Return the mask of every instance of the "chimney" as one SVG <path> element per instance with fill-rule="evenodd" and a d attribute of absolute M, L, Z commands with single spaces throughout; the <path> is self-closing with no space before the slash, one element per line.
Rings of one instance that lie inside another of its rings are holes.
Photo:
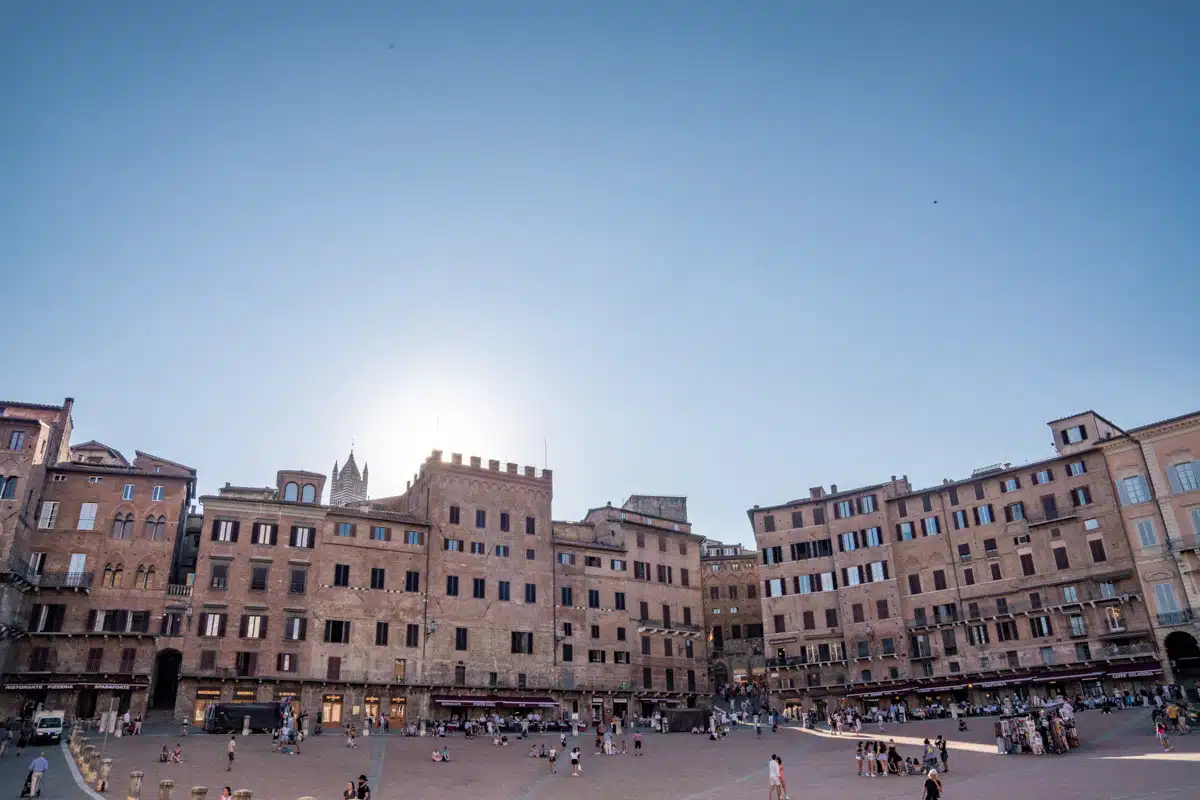
<path fill-rule="evenodd" d="M 454 465 L 462 465 L 462 453 L 451 453 L 451 463 Z"/>
<path fill-rule="evenodd" d="M 481 468 L 481 458 L 477 456 L 471 456 L 470 459 L 470 466 L 476 468 Z"/>
<path fill-rule="evenodd" d="M 489 470 L 495 471 L 499 471 L 500 461 L 492 459 L 488 461 Z"/>
<path fill-rule="evenodd" d="M 819 486 L 810 488 L 810 499 L 816 499 L 820 498 L 824 496 L 824 488 Z"/>
<path fill-rule="evenodd" d="M 830 491 L 831 494 L 836 494 L 838 493 L 838 489 L 837 484 L 831 484 Z"/>

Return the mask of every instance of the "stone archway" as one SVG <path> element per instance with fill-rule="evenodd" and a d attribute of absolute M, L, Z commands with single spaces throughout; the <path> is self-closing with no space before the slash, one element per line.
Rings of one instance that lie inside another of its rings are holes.
<path fill-rule="evenodd" d="M 180 671 L 182 660 L 182 653 L 174 649 L 161 650 L 156 656 L 151 692 L 150 707 L 154 709 L 173 709 L 175 705 Z"/>
<path fill-rule="evenodd" d="M 1185 680 L 1192 681 L 1200 680 L 1200 646 L 1192 635 L 1183 631 L 1175 631 L 1168 635 L 1164 641 L 1167 660 L 1171 664 L 1175 677 L 1176 682 L 1181 683 Z"/>
<path fill-rule="evenodd" d="M 713 664 L 712 671 L 713 680 L 712 681 L 714 688 L 729 683 L 730 673 L 727 665 L 723 662 L 718 661 Z"/>

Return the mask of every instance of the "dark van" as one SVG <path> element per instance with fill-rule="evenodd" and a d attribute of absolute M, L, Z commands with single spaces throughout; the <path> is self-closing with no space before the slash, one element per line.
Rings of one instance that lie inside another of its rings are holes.
<path fill-rule="evenodd" d="M 216 703 L 209 706 L 206 711 L 203 728 L 208 733 L 242 732 L 244 717 L 250 717 L 250 731 L 255 732 L 269 732 L 282 727 L 282 714 L 283 704 L 278 702 L 266 703 Z"/>

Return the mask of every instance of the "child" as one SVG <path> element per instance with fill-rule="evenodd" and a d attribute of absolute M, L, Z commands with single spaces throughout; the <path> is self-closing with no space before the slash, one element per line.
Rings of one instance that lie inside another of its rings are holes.
<path fill-rule="evenodd" d="M 620 754 L 624 755 L 628 753 L 627 742 L 626 738 L 621 740 Z"/>
<path fill-rule="evenodd" d="M 1166 725 L 1160 718 L 1156 726 L 1156 736 L 1160 741 L 1163 747 L 1164 751 L 1169 752 L 1173 749 L 1169 742 Z"/>
<path fill-rule="evenodd" d="M 556 768 L 557 750 L 552 744 L 548 752 L 549 771 L 553 774 L 556 773 Z"/>
<path fill-rule="evenodd" d="M 642 746 L 643 738 L 641 732 L 635 732 L 634 737 L 634 755 L 639 756 L 643 755 L 642 750 Z"/>
<path fill-rule="evenodd" d="M 876 743 L 876 750 L 877 772 L 881 777 L 887 775 L 887 755 L 885 743 L 881 741 Z"/>
<path fill-rule="evenodd" d="M 859 741 L 857 745 L 855 758 L 857 763 L 857 773 L 860 778 L 863 774 L 863 763 L 864 749 L 863 742 Z"/>
<path fill-rule="evenodd" d="M 572 777 L 577 777 L 581 774 L 580 755 L 580 750 L 578 746 L 575 746 L 570 753 L 570 757 L 572 769 Z"/>

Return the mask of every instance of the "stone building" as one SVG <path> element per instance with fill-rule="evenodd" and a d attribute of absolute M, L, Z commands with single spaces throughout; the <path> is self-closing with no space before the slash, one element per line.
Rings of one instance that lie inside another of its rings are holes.
<path fill-rule="evenodd" d="M 54 424 L 63 434 L 58 458 L 43 461 L 41 486 L 27 488 L 27 529 L 20 529 L 10 545 L 6 591 L 19 593 L 13 624 L 20 636 L 5 655 L 2 702 L 9 715 L 40 706 L 63 709 L 73 716 L 89 717 L 111 708 L 144 712 L 154 699 L 169 706 L 174 696 L 179 652 L 170 646 L 183 632 L 181 624 L 169 625 L 167 590 L 176 538 L 184 526 L 195 483 L 194 469 L 138 450 L 132 462 L 114 448 L 92 441 L 68 448 L 70 400 Z"/>
<path fill-rule="evenodd" d="M 1104 455 L 1121 509 L 1121 515 L 1133 553 L 1139 578 L 1151 608 L 1151 617 L 1158 654 L 1163 657 L 1164 679 L 1193 686 L 1200 678 L 1200 631 L 1194 610 L 1200 607 L 1200 556 L 1197 545 L 1200 534 L 1200 413 L 1192 413 L 1124 431 L 1095 412 L 1091 411 L 1051 422 L 1056 448 L 1065 453 L 1098 447 Z"/>
<path fill-rule="evenodd" d="M 1042 694 L 1136 687 L 1162 678 L 1161 655 L 1105 455 L 1095 444 L 1061 449 L 1057 457 L 1026 465 L 999 464 L 977 470 L 969 478 L 913 491 L 906 477 L 848 490 L 814 488 L 806 499 L 748 511 L 760 549 L 766 646 L 774 690 L 782 703 L 821 707 L 831 702 L 925 702 L 933 698 L 984 701 L 999 693 Z M 1058 436 L 1062 424 L 1050 423 Z"/>
<path fill-rule="evenodd" d="M 365 464 L 360 475 L 354 456 L 352 449 L 347 460 L 340 470 L 336 460 L 330 478 L 330 506 L 342 506 L 366 501 L 368 497 L 368 486 L 369 478 L 368 465 Z M 317 502 L 321 501 L 318 495 Z"/>
<path fill-rule="evenodd" d="M 702 591 L 709 645 L 711 678 L 714 686 L 735 682 L 744 682 L 763 677 L 765 669 L 762 611 L 758 565 L 759 553 L 737 544 L 725 544 L 712 540 L 704 540 L 701 561 Z"/>

